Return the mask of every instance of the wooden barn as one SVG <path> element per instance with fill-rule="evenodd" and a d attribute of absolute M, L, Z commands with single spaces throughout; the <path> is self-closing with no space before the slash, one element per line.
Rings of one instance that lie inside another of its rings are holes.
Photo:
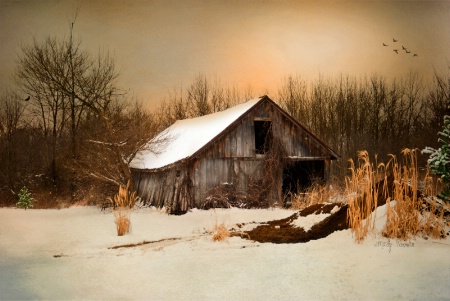
<path fill-rule="evenodd" d="M 339 157 L 327 145 L 288 114 L 266 95 L 238 105 L 224 111 L 200 117 L 178 121 L 154 138 L 149 145 L 159 140 L 158 149 L 142 149 L 130 163 L 135 188 L 144 203 L 148 205 L 168 208 L 171 213 L 182 213 L 191 208 L 205 208 L 230 206 L 251 207 L 265 207 L 277 204 L 281 205 L 288 193 L 306 189 L 314 177 L 327 181 L 330 176 L 331 161 Z"/>

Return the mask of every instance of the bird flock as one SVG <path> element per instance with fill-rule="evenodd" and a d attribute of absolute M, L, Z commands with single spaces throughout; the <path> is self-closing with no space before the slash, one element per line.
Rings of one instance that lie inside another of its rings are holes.
<path fill-rule="evenodd" d="M 397 45 L 401 45 L 399 44 L 394 44 L 398 42 L 398 40 L 394 38 L 392 40 L 393 44 L 394 42 L 393 47 L 394 47 L 393 52 L 396 52 L 394 53 L 399 54 L 399 52 L 404 51 L 406 55 L 411 53 L 411 51 L 407 49 L 407 48 L 402 45 L 401 44 L 402 49 L 401 50 L 397 49 Z M 388 47 L 390 45 L 383 42 L 382 44 L 384 47 Z M 413 57 L 418 57 L 418 55 L 417 53 L 413 53 Z"/>

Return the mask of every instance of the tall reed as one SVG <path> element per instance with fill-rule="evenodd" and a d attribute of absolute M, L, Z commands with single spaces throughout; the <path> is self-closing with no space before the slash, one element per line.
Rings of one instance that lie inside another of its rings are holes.
<path fill-rule="evenodd" d="M 350 169 L 351 175 L 345 178 L 346 188 L 346 196 L 348 205 L 347 216 L 347 222 L 355 236 L 357 242 L 362 242 L 368 233 L 373 230 L 375 226 L 376 214 L 373 214 L 378 202 L 380 179 L 385 175 L 383 163 L 374 168 L 374 164 L 370 162 L 368 151 L 360 151 L 358 154 L 358 166 L 356 167 L 352 159 L 349 160 L 350 164 Z"/>
<path fill-rule="evenodd" d="M 391 238 L 408 239 L 410 235 L 415 236 L 418 232 L 420 228 L 420 222 L 419 215 L 420 203 L 418 199 L 418 174 L 416 150 L 404 149 L 402 152 L 403 160 L 403 164 L 400 164 L 394 155 L 390 155 L 391 159 L 388 161 L 387 166 L 391 171 L 393 178 L 392 194 L 387 199 L 386 224 L 382 232 L 383 236 Z M 391 200 L 395 200 L 395 205 L 391 206 Z"/>
<path fill-rule="evenodd" d="M 364 151 L 358 153 L 358 168 L 351 159 L 350 166 L 351 176 L 346 177 L 346 195 L 348 204 L 347 219 L 357 242 L 362 242 L 368 233 L 374 229 L 376 217 L 374 213 L 380 197 L 386 199 L 386 223 L 380 234 L 386 237 L 406 240 L 421 234 L 435 238 L 445 237 L 445 225 L 443 217 L 443 209 L 438 210 L 436 194 L 436 185 L 427 172 L 423 181 L 423 194 L 419 192 L 419 174 L 417 166 L 417 149 L 403 149 L 402 154 L 402 162 L 398 161 L 396 156 L 391 155 L 387 164 L 378 164 L 375 169 L 369 158 L 368 153 Z"/>

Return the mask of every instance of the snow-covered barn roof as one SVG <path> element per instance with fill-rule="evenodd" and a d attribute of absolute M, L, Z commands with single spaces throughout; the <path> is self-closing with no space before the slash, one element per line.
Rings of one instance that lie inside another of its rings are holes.
<path fill-rule="evenodd" d="M 265 97 L 259 97 L 233 107 L 223 111 L 191 119 L 179 120 L 152 139 L 144 149 L 138 152 L 130 164 L 130 168 L 137 169 L 158 169 L 180 161 L 191 156 L 207 144 L 240 117 L 243 115 Z M 155 145 L 158 149 L 155 152 Z"/>

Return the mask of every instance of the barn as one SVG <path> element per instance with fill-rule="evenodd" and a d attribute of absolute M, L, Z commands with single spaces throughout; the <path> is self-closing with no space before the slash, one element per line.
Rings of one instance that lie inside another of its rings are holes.
<path fill-rule="evenodd" d="M 130 164 L 134 186 L 145 204 L 158 207 L 165 207 L 172 213 L 183 213 L 192 208 L 204 208 L 233 206 L 246 207 L 265 207 L 282 204 L 288 192 L 298 192 L 308 187 L 314 179 L 328 180 L 330 176 L 330 167 L 332 160 L 338 159 L 338 155 L 267 96 L 262 96 L 223 111 L 195 118 L 177 121 L 150 141 L 147 146 L 138 152 Z"/>

